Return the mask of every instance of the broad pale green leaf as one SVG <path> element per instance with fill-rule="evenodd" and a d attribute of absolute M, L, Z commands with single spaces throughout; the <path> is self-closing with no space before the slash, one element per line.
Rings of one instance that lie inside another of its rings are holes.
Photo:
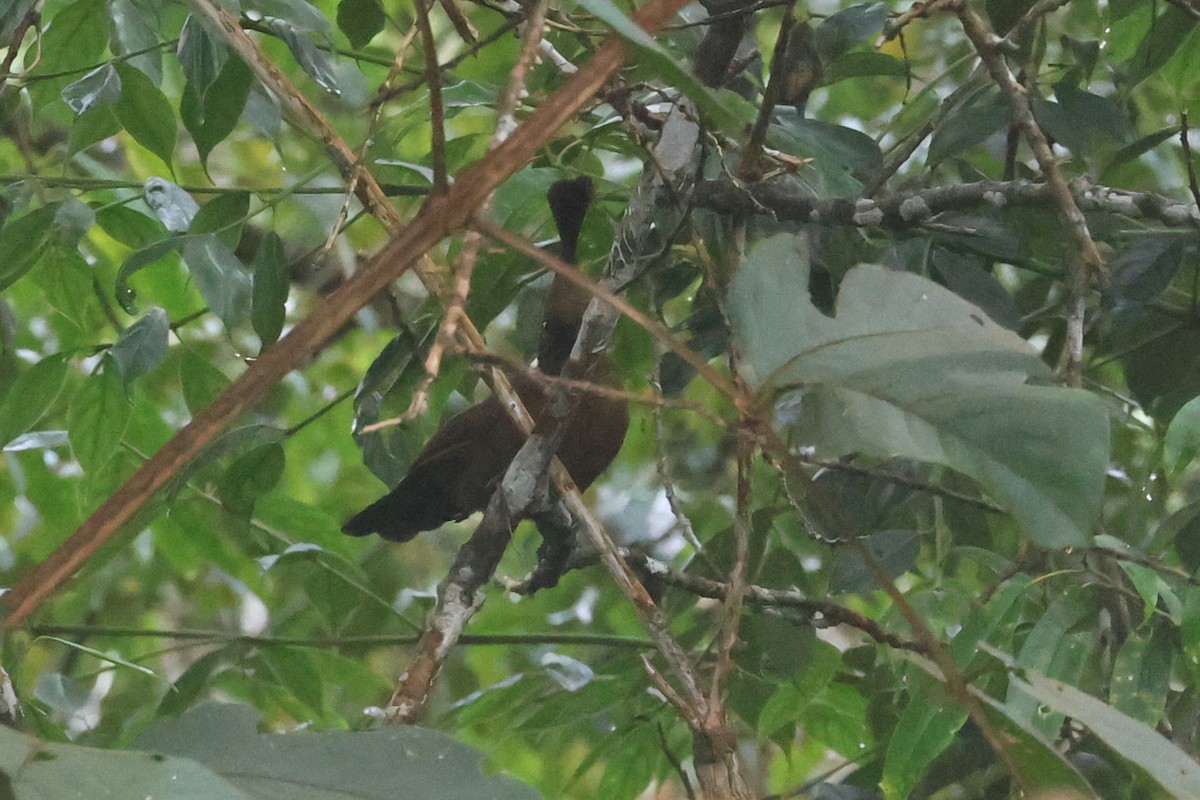
<path fill-rule="evenodd" d="M 121 82 L 117 72 L 111 64 L 105 64 L 65 87 L 62 92 L 63 99 L 76 115 L 82 114 L 94 108 L 111 105 L 117 102 L 121 94 Z"/>
<path fill-rule="evenodd" d="M 4 776 L 5 796 L 14 799 L 87 797 L 91 800 L 119 800 L 123 798 L 204 798 L 208 800 L 248 800 L 255 795 L 238 789 L 208 769 L 185 758 L 154 756 L 146 753 L 105 750 L 55 742 L 42 741 L 0 726 L 0 771 Z"/>
<path fill-rule="evenodd" d="M 1024 341 L 951 292 L 919 276 L 872 266 L 858 266 L 844 277 L 833 319 L 817 310 L 808 294 L 808 261 L 802 238 L 781 234 L 759 244 L 748 255 L 730 287 L 730 311 L 741 350 L 746 378 L 766 391 L 798 390 L 801 398 L 795 437 L 828 456 L 863 453 L 879 457 L 902 457 L 947 465 L 972 478 L 1020 521 L 1028 535 L 1041 545 L 1059 547 L 1085 543 L 1099 510 L 1108 457 L 1108 421 L 1101 402 L 1084 392 L 1028 383 L 1031 378 L 1048 379 L 1046 368 Z"/>
<path fill-rule="evenodd" d="M 65 354 L 56 354 L 43 359 L 20 374 L 0 404 L 0 444 L 8 444 L 17 436 L 31 429 L 44 414 L 51 409 L 61 392 L 67 376 L 67 363 Z"/>
<path fill-rule="evenodd" d="M 132 410 L 120 372 L 111 356 L 106 356 L 101 371 L 90 376 L 72 399 L 68 417 L 69 439 L 75 456 L 85 473 L 92 475 L 100 471 L 115 454 L 127 428 Z"/>
<path fill-rule="evenodd" d="M 455 797 L 500 800 L 532 800 L 538 793 L 512 779 L 485 774 L 481 754 L 439 732 L 414 726 L 391 726 L 375 731 L 334 731 L 321 733 L 261 734 L 256 731 L 258 713 L 245 706 L 206 704 L 190 710 L 178 719 L 158 719 L 138 740 L 135 746 L 146 751 L 191 758 L 257 797 L 303 797 L 307 800 L 334 800 L 342 798 L 393 800 L 402 786 L 404 796 L 418 798 Z"/>
<path fill-rule="evenodd" d="M 1200 798 L 1200 765 L 1188 754 L 1173 744 L 1154 729 L 1073 686 L 1046 676 L 1035 670 L 1026 670 L 1022 677 L 1010 676 L 1010 681 L 1026 693 L 1085 726 L 1117 753 L 1145 772 L 1165 789 L 1170 796 L 1180 798 Z"/>
<path fill-rule="evenodd" d="M 169 324 L 166 313 L 163 309 L 156 307 L 149 310 L 143 317 L 123 331 L 112 348 L 111 353 L 122 376 L 128 382 L 151 371 L 167 355 Z"/>
<path fill-rule="evenodd" d="M 163 93 L 146 74 L 128 64 L 118 63 L 116 68 L 121 80 L 121 95 L 115 106 L 115 112 L 122 125 L 138 143 L 160 158 L 167 167 L 171 168 L 173 154 L 178 134 L 178 126 L 172 106 Z"/>
<path fill-rule="evenodd" d="M 284 325 L 286 314 L 285 306 L 289 291 L 288 274 L 288 265 L 281 238 L 273 232 L 269 232 L 263 239 L 255 256 L 252 292 L 252 306 L 251 321 L 264 349 L 278 339 Z"/>
<path fill-rule="evenodd" d="M 221 319 L 227 330 L 231 330 L 247 318 L 250 310 L 251 290 L 251 277 L 235 254 L 214 234 L 205 234 L 200 236 L 190 236 L 185 240 L 183 252 L 184 260 L 197 286 L 211 310 Z"/>

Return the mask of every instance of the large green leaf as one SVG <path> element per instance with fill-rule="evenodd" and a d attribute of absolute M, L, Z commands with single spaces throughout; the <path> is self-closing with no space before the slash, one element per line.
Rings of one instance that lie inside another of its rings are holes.
<path fill-rule="evenodd" d="M 323 733 L 259 734 L 256 729 L 258 714 L 246 706 L 208 704 L 197 707 L 177 719 L 160 719 L 137 740 L 137 747 L 148 751 L 195 759 L 252 797 L 267 798 L 302 797 L 311 800 L 342 798 L 454 797 L 502 800 L 539 797 L 532 789 L 511 779 L 484 774 L 479 753 L 441 733 L 417 727 L 391 726 L 383 730 L 363 732 L 336 731 Z"/>
<path fill-rule="evenodd" d="M 39 740 L 0 725 L 0 783 L 3 787 L 3 796 L 15 800 L 33 800 L 37 798 L 87 797 L 91 800 L 116 800 L 135 797 L 190 798 L 210 800 L 243 800 L 260 795 L 243 792 L 208 769 L 184 758 L 164 757 L 143 753 L 114 751 Z"/>
<path fill-rule="evenodd" d="M 1149 726 L 1125 714 L 1071 685 L 1048 677 L 1036 671 L 1026 670 L 1023 679 L 1014 676 L 1010 678 L 1014 686 L 1057 711 L 1086 726 L 1117 753 L 1143 770 L 1175 798 L 1200 798 L 1200 765 L 1189 755 Z"/>
<path fill-rule="evenodd" d="M 830 318 L 813 305 L 807 289 L 809 266 L 803 238 L 780 234 L 754 247 L 731 284 L 730 309 L 749 381 L 768 392 L 797 389 L 803 393 L 798 416 L 791 423 L 799 439 L 831 457 L 859 453 L 880 457 L 902 457 L 947 465 L 975 479 L 998 502 L 1011 511 L 1031 538 L 1043 545 L 1059 547 L 1084 543 L 1099 511 L 1108 454 L 1108 421 L 1100 401 L 1084 392 L 1029 383 L 1031 378 L 1048 379 L 1047 369 L 1021 337 L 991 321 L 980 309 L 920 276 L 873 266 L 858 266 L 843 278 L 835 316 Z"/>

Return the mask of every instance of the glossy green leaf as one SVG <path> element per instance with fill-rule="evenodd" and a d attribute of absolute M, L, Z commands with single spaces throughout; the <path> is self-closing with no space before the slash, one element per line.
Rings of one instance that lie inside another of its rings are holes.
<path fill-rule="evenodd" d="M 132 408 L 120 372 L 111 356 L 106 356 L 101 370 L 88 378 L 81 389 L 72 396 L 68 419 L 69 439 L 75 456 L 85 473 L 95 475 L 112 459 L 124 436 L 132 412 Z"/>
<path fill-rule="evenodd" d="M 868 266 L 857 267 L 844 277 L 833 319 L 816 309 L 808 294 L 808 262 L 801 239 L 780 234 L 752 248 L 731 285 L 730 308 L 748 380 L 769 392 L 786 389 L 802 391 L 801 415 L 795 425 L 800 439 L 833 456 L 859 452 L 886 458 L 898 456 L 945 464 L 975 479 L 1020 521 L 1029 537 L 1048 547 L 1085 543 L 1098 511 L 1108 459 L 1108 421 L 1102 406 L 1088 393 L 1029 383 L 1046 377 L 1046 368 L 1022 340 L 949 291 L 915 275 Z"/>

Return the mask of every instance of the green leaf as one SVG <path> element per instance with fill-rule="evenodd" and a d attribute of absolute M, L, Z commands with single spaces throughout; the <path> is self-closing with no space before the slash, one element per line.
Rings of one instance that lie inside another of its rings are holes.
<path fill-rule="evenodd" d="M 121 96 L 121 80 L 115 68 L 110 64 L 106 64 L 88 73 L 62 90 L 62 98 L 77 116 L 90 110 L 115 104 Z"/>
<path fill-rule="evenodd" d="M 289 290 L 289 267 L 281 239 L 274 232 L 270 232 L 262 239 L 255 257 L 252 284 L 252 306 L 251 321 L 264 349 L 278 339 L 286 318 L 286 302 Z"/>
<path fill-rule="evenodd" d="M 884 3 L 865 3 L 845 8 L 826 18 L 815 30 L 815 43 L 822 62 L 827 64 L 843 54 L 860 41 L 876 38 L 882 31 L 888 15 L 888 9 Z"/>
<path fill-rule="evenodd" d="M 259 649 L 260 658 L 277 682 L 281 686 L 314 711 L 321 712 L 324 706 L 324 693 L 322 689 L 322 679 L 305 651 L 299 648 L 280 646 L 267 646 Z"/>
<path fill-rule="evenodd" d="M 962 709 L 948 704 L 941 684 L 914 670 L 909 675 L 910 698 L 892 732 L 888 744 L 880 785 L 887 798 L 907 798 L 926 768 L 954 741 L 955 735 L 967 720 L 967 715 Z"/>
<path fill-rule="evenodd" d="M 111 356 L 106 354 L 101 372 L 89 377 L 72 399 L 68 417 L 69 438 L 75 457 L 86 474 L 95 475 L 114 457 L 128 425 L 132 410 L 120 372 Z"/>
<path fill-rule="evenodd" d="M 193 416 L 205 409 L 230 383 L 230 379 L 212 364 L 189 351 L 185 351 L 179 366 L 181 384 L 186 405 Z"/>
<path fill-rule="evenodd" d="M 178 126 L 171 104 L 162 92 L 146 74 L 126 63 L 118 63 L 116 68 L 121 80 L 121 95 L 115 106 L 115 112 L 122 125 L 138 143 L 160 158 L 170 170 L 177 137 Z"/>
<path fill-rule="evenodd" d="M 482 755 L 439 732 L 414 726 L 389 726 L 377 731 L 334 731 L 323 733 L 259 734 L 256 729 L 258 714 L 246 706 L 207 704 L 191 709 L 178 719 L 158 719 L 136 742 L 140 749 L 194 759 L 254 796 L 325 798 L 351 797 L 365 799 L 393 800 L 401 786 L 406 797 L 485 797 L 494 800 L 530 800 L 539 796 L 530 788 L 508 778 L 485 774 Z"/>
<path fill-rule="evenodd" d="M 246 448 L 261 448 L 282 441 L 286 435 L 286 431 L 276 427 L 255 424 L 239 427 L 225 433 L 206 446 L 190 461 L 172 477 L 162 491 L 170 504 L 186 484 L 198 471 L 216 462 L 228 454 Z M 270 470 L 277 469 L 271 465 Z"/>
<path fill-rule="evenodd" d="M 979 145 L 994 134 L 1005 129 L 1009 125 L 1011 113 L 1007 105 L 996 97 L 983 104 L 970 106 L 949 114 L 934 132 L 930 142 L 926 163 L 931 170 L 944 161 Z"/>
<path fill-rule="evenodd" d="M 234 57 L 228 59 L 208 90 L 200 95 L 197 86 L 190 82 L 184 90 L 180 105 L 180 118 L 196 145 L 200 155 L 202 164 L 206 164 L 209 155 L 216 146 L 225 140 L 235 127 L 245 108 L 254 82 L 252 73 L 240 58 Z"/>
<path fill-rule="evenodd" d="M 229 48 L 220 38 L 211 35 L 202 18 L 189 14 L 181 30 L 178 58 L 188 85 L 183 102 L 188 102 L 188 94 L 202 105 L 230 58 Z M 181 107 L 181 116 L 187 125 L 188 116 Z"/>
<path fill-rule="evenodd" d="M 212 312 L 216 313 L 230 332 L 247 317 L 250 309 L 251 291 L 251 277 L 237 256 L 214 234 L 205 234 L 200 236 L 188 236 L 184 243 L 183 254 L 184 260 L 196 284 Z"/>
<path fill-rule="evenodd" d="M 112 49 L 115 54 L 125 56 L 135 52 L 140 54 L 128 58 L 127 62 L 148 76 L 153 83 L 161 84 L 163 77 L 161 50 L 158 46 L 161 40 L 157 29 L 161 22 L 158 18 L 157 7 L 143 0 L 107 0 L 113 30 Z"/>
<path fill-rule="evenodd" d="M 83 747 L 57 742 L 42 741 L 0 726 L 0 773 L 4 774 L 3 787 L 6 798 L 61 798 L 87 796 L 96 800 L 137 797 L 202 797 L 206 800 L 246 800 L 252 795 L 237 788 L 208 769 L 188 759 Z"/>
<path fill-rule="evenodd" d="M 748 255 L 730 286 L 730 313 L 739 340 L 746 379 L 766 392 L 799 389 L 803 398 L 796 428 L 797 438 L 833 458 L 856 452 L 883 458 L 902 457 L 947 465 L 974 479 L 1019 520 L 1029 536 L 1043 546 L 1060 547 L 1085 543 L 1099 511 L 1108 458 L 1108 421 L 1101 402 L 1085 392 L 1030 384 L 1030 378 L 1048 378 L 1046 368 L 1024 341 L 951 292 L 916 275 L 870 266 L 855 267 L 843 279 L 833 319 L 814 306 L 807 292 L 809 265 L 802 238 L 781 234 L 757 245 Z"/>
<path fill-rule="evenodd" d="M 787 114 L 769 129 L 769 143 L 773 146 L 800 157 L 812 158 L 814 167 L 819 170 L 825 182 L 825 189 L 829 194 L 841 196 L 854 195 L 861 191 L 863 177 L 876 172 L 882 164 L 882 155 L 877 143 L 859 131 L 849 128 Z"/>
<path fill-rule="evenodd" d="M 20 374 L 0 404 L 0 444 L 8 444 L 17 436 L 28 431 L 52 408 L 63 388 L 67 375 L 67 363 L 65 354 L 55 354 L 45 358 Z"/>
<path fill-rule="evenodd" d="M 303 30 L 295 25 L 291 18 L 267 17 L 263 22 L 287 44 L 298 64 L 318 85 L 333 95 L 342 95 L 344 89 L 340 84 L 334 60 L 324 51 L 318 48 Z"/>
<path fill-rule="evenodd" d="M 337 9 L 337 26 L 347 37 L 353 48 L 362 48 L 383 30 L 386 20 L 386 16 L 379 0 L 340 0 Z"/>
<path fill-rule="evenodd" d="M 189 234 L 194 235 L 211 233 L 217 236 L 227 249 L 232 250 L 236 248 L 241 238 L 242 228 L 248 216 L 250 200 L 249 192 L 232 192 L 220 195 L 199 208 L 189 227 Z"/>
<path fill-rule="evenodd" d="M 1156 726 L 1162 721 L 1168 693 L 1175 646 L 1166 625 L 1150 625 L 1134 630 L 1121 646 L 1114 661 L 1108 701 L 1115 709 L 1151 726 Z"/>
<path fill-rule="evenodd" d="M 1174 798 L 1200 797 L 1200 765 L 1192 757 L 1165 738 L 1152 727 L 1123 713 L 1073 686 L 1046 676 L 1035 670 L 1026 670 L 1022 677 L 1010 676 L 1010 681 L 1024 692 L 1085 726 L 1114 751 L 1146 773 Z"/>
<path fill-rule="evenodd" d="M 114 293 L 122 308 L 128 313 L 135 313 L 136 292 L 128 284 L 129 278 L 138 271 L 161 261 L 168 255 L 181 249 L 187 237 L 175 236 L 153 242 L 131 253 L 122 264 L 117 273 Z"/>
<path fill-rule="evenodd" d="M 188 230 L 194 217 L 199 210 L 199 206 L 189 193 L 171 181 L 155 176 L 144 181 L 144 198 L 147 204 L 170 233 L 183 233 Z"/>
<path fill-rule="evenodd" d="M 101 229 L 115 240 L 129 248 L 136 250 L 163 238 L 164 232 L 163 225 L 156 219 L 126 206 L 110 206 L 99 209 L 96 213 L 96 223 Z"/>
<path fill-rule="evenodd" d="M 226 470 L 218 485 L 218 496 L 227 508 L 235 514 L 247 518 L 252 514 L 258 497 L 274 488 L 278 483 L 284 471 L 284 450 L 278 443 L 274 442 L 254 449 L 239 458 Z"/>
<path fill-rule="evenodd" d="M 34 210 L 19 217 L 9 219 L 0 230 L 0 291 L 6 289 L 28 272 L 36 262 L 45 247 L 53 238 L 54 230 L 51 223 L 60 204 L 55 203 Z"/>
<path fill-rule="evenodd" d="M 151 309 L 140 319 L 124 331 L 111 349 L 111 353 L 122 376 L 127 383 L 142 375 L 149 373 L 167 355 L 169 324 L 166 313 L 163 309 L 156 307 Z"/>
<path fill-rule="evenodd" d="M 1124 66 L 1128 73 L 1123 86 L 1128 89 L 1152 75 L 1169 60 L 1186 39 L 1198 22 L 1194 16 L 1173 6 L 1166 6 L 1164 11 L 1155 18 L 1148 34 L 1142 38 L 1136 53 Z"/>
<path fill-rule="evenodd" d="M 921 545 L 920 536 L 913 530 L 886 530 L 869 535 L 858 539 L 866 549 L 874 563 L 868 563 L 856 549 L 849 546 L 840 547 L 831 566 L 829 577 L 830 591 L 835 593 L 866 592 L 879 587 L 873 567 L 877 565 L 890 580 L 914 568 Z"/>
<path fill-rule="evenodd" d="M 676 62 L 665 49 L 628 16 L 611 0 L 581 0 L 580 5 L 602 21 L 637 50 L 641 61 L 654 67 L 664 82 L 680 90 L 695 102 L 712 123 L 723 128 L 731 128 L 745 122 L 722 103 L 686 69 Z"/>
<path fill-rule="evenodd" d="M 53 14 L 38 47 L 29 49 L 26 55 L 26 65 L 32 67 L 31 76 L 70 74 L 93 68 L 100 61 L 109 42 L 111 24 L 104 0 L 77 0 Z M 56 97 L 65 80 L 30 81 L 30 93 L 35 109 L 39 109 Z"/>

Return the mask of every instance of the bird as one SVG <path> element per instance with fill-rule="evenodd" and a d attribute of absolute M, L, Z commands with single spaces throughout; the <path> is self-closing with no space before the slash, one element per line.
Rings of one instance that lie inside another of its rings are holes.
<path fill-rule="evenodd" d="M 509 417 L 498 398 L 493 395 L 446 421 L 421 450 L 403 479 L 391 491 L 347 521 L 341 530 L 352 537 L 374 533 L 391 542 L 407 542 L 423 531 L 432 530 L 449 521 L 460 521 L 485 507 L 526 438 Z M 630 420 L 625 400 L 595 393 L 583 393 L 567 425 L 557 454 L 581 491 L 587 488 L 610 464 L 622 446 Z M 559 376 L 569 360 L 591 294 L 557 274 L 548 292 L 538 344 L 536 369 L 547 375 Z M 563 261 L 575 263 L 580 232 L 594 193 L 591 179 L 585 176 L 555 182 L 546 195 L 560 239 L 559 252 Z M 508 377 L 535 422 L 543 414 L 548 400 L 544 381 L 516 372 Z M 620 383 L 606 355 L 594 364 L 590 381 L 615 387 Z"/>

